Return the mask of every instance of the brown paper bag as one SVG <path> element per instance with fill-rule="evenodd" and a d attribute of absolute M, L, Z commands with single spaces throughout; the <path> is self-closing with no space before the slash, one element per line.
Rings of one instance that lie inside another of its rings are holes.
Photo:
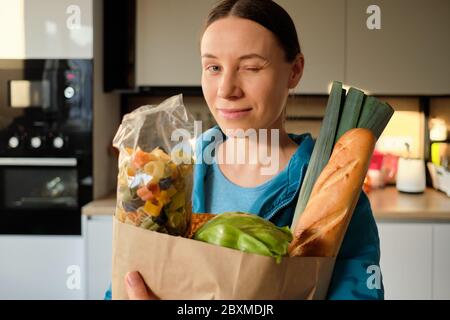
<path fill-rule="evenodd" d="M 125 224 L 114 218 L 113 236 L 112 299 L 127 299 L 124 278 L 128 271 L 139 271 L 147 284 L 156 295 L 162 299 L 193 299 L 253 299 L 258 300 L 281 299 L 325 299 L 333 270 L 335 258 L 315 257 L 285 257 L 278 265 L 273 258 L 255 254 L 251 254 L 186 238 L 172 236 Z"/>

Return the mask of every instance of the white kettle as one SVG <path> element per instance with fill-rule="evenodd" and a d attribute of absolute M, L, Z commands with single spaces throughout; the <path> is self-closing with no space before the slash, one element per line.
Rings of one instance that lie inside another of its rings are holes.
<path fill-rule="evenodd" d="M 409 193 L 421 193 L 425 191 L 426 187 L 426 180 L 425 161 L 422 159 L 415 159 L 407 157 L 408 158 L 399 158 L 397 172 L 396 183 L 396 187 L 398 191 Z M 409 146 L 407 143 L 408 155 L 409 153 Z"/>

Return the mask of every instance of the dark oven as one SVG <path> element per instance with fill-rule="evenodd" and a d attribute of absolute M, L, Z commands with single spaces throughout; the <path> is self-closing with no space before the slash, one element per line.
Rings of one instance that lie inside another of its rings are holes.
<path fill-rule="evenodd" d="M 81 228 L 79 206 L 83 201 L 83 179 L 87 179 L 78 168 L 77 158 L 4 158 L 0 159 L 0 183 L 2 187 L 0 193 L 0 234 L 80 234 Z"/>
<path fill-rule="evenodd" d="M 0 234 L 75 235 L 81 235 L 81 207 L 92 199 L 92 60 L 0 60 Z"/>

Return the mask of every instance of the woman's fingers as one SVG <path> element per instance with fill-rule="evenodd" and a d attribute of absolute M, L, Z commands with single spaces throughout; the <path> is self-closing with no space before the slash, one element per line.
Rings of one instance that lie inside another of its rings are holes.
<path fill-rule="evenodd" d="M 142 278 L 138 272 L 134 271 L 135 272 L 129 272 L 125 277 L 125 284 L 128 296 L 130 300 L 156 300 L 158 299 L 151 291 L 147 286 Z"/>

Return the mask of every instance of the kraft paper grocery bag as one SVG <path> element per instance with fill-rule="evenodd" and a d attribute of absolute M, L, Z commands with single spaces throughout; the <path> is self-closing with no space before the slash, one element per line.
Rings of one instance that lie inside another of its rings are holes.
<path fill-rule="evenodd" d="M 281 299 L 325 299 L 336 258 L 316 257 L 285 257 L 278 265 L 274 258 L 260 255 L 245 253 L 241 251 L 214 245 L 191 239 L 155 232 L 120 222 L 117 218 L 114 218 L 113 234 L 112 289 L 113 299 L 127 299 L 124 278 L 128 271 L 139 271 L 147 284 L 156 295 L 162 299 L 224 299 L 253 299 L 258 300 Z"/>
<path fill-rule="evenodd" d="M 193 135 L 193 118 L 185 108 L 180 94 L 166 100 L 156 106 L 142 106 L 124 117 L 112 143 L 119 150 L 117 198 L 116 214 L 114 218 L 112 295 L 114 299 L 127 299 L 123 279 L 128 271 L 139 271 L 148 285 L 157 296 L 163 299 L 321 299 L 325 298 L 335 262 L 334 258 L 286 257 L 277 265 L 275 258 L 242 252 L 182 237 L 186 235 L 191 221 L 191 201 L 193 177 L 193 164 L 190 140 Z"/>

